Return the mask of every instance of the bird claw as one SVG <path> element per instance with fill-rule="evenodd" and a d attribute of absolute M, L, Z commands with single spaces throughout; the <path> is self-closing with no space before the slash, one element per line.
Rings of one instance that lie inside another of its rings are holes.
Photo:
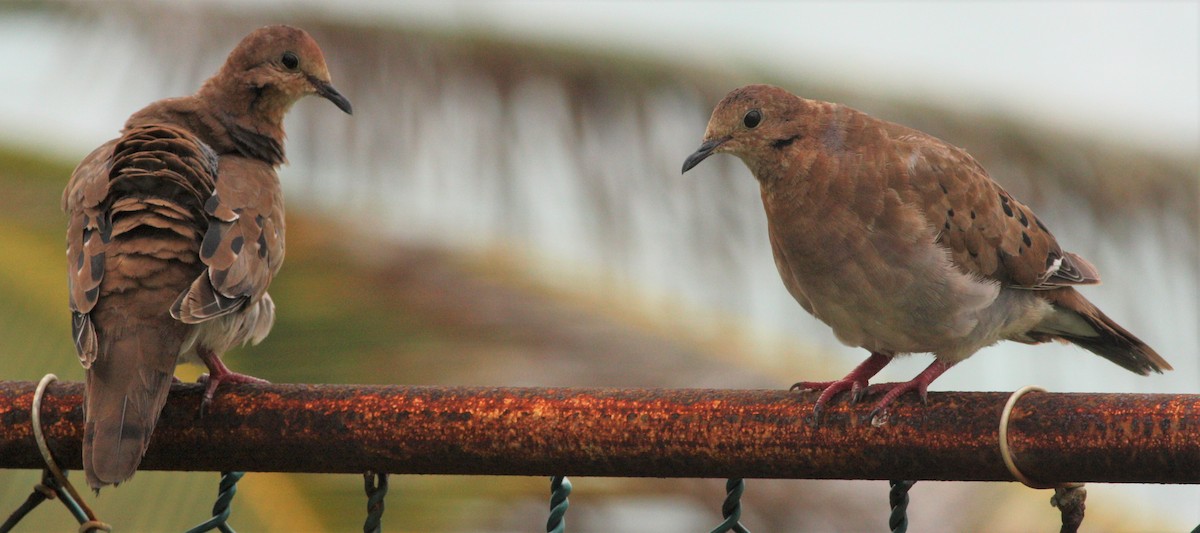
<path fill-rule="evenodd" d="M 870 387 L 863 382 L 855 381 L 851 389 L 851 404 L 857 404 L 861 400 Z"/>
<path fill-rule="evenodd" d="M 881 426 L 886 420 L 886 409 L 895 400 L 906 393 L 913 391 L 917 392 L 923 405 L 927 404 L 927 395 L 928 383 L 918 379 L 905 382 L 876 384 L 869 387 L 868 394 L 873 394 L 880 391 L 887 390 L 886 394 L 873 408 L 866 419 L 871 421 L 874 426 L 876 418 L 883 414 L 885 420 L 879 423 Z"/>
<path fill-rule="evenodd" d="M 818 427 L 822 413 L 830 400 L 838 393 L 847 390 L 851 390 L 851 403 L 855 403 L 862 397 L 862 392 L 868 388 L 865 381 L 848 377 L 838 381 L 822 382 L 797 382 L 790 387 L 790 391 L 818 390 L 822 391 L 813 408 L 812 415 L 808 422 L 814 427 Z"/>
<path fill-rule="evenodd" d="M 867 418 L 873 426 L 878 427 L 886 423 L 888 418 L 887 407 L 895 400 L 907 392 L 916 391 L 923 405 L 928 405 L 928 388 L 931 382 L 955 364 L 936 360 L 910 381 L 905 382 L 876 384 L 868 387 L 867 395 L 882 391 L 886 391 L 883 397 L 873 408 Z"/>
<path fill-rule="evenodd" d="M 802 382 L 797 382 L 790 386 L 789 391 L 800 391 L 819 390 L 823 390 L 836 383 L 835 381 L 819 382 L 800 381 Z"/>
<path fill-rule="evenodd" d="M 205 390 L 200 407 L 200 416 L 203 417 L 208 407 L 212 402 L 217 388 L 221 383 L 235 383 L 266 384 L 270 382 L 260 378 L 233 372 L 225 372 L 214 376 L 207 373 L 200 375 L 197 381 L 205 385 Z"/>
<path fill-rule="evenodd" d="M 805 422 L 811 427 L 816 428 L 820 426 L 820 422 L 821 416 L 824 411 L 824 407 L 820 404 L 816 404 L 813 408 L 810 416 L 805 418 Z"/>

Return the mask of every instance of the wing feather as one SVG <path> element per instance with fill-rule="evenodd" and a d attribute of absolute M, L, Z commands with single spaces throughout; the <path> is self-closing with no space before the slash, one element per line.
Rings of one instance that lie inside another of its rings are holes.
<path fill-rule="evenodd" d="M 197 323 L 237 311 L 262 300 L 271 281 L 281 265 L 284 253 L 282 192 L 273 167 L 260 161 L 237 156 L 226 156 L 221 159 L 215 193 L 204 202 L 209 224 L 201 243 L 199 258 L 208 267 L 172 307 L 172 315 L 186 323 Z"/>
<path fill-rule="evenodd" d="M 938 234 L 938 242 L 947 249 L 954 263 L 965 272 L 1015 288 L 1047 290 L 1065 286 L 1099 283 L 1099 274 L 1092 265 L 1078 255 L 1063 251 L 1052 234 L 1031 210 L 990 179 L 983 167 L 964 151 L 933 137 L 909 130 L 897 138 L 895 159 L 902 162 L 901 172 L 914 196 L 910 199 L 922 207 L 927 220 Z"/>

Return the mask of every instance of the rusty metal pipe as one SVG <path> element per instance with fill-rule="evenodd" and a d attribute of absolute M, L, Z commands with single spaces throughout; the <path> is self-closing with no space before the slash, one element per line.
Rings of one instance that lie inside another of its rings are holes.
<path fill-rule="evenodd" d="M 877 428 L 865 419 L 870 401 L 854 406 L 835 400 L 818 428 L 808 422 L 815 394 L 773 390 L 631 390 L 555 388 L 480 388 L 279 384 L 223 386 L 204 418 L 198 417 L 201 387 L 191 384 L 175 384 L 141 468 L 150 470 L 253 471 L 335 473 L 374 471 L 408 474 L 544 475 L 655 477 L 965 480 L 1012 481 L 998 450 L 998 424 L 1008 393 L 930 393 L 927 406 L 908 396 L 893 404 L 889 419 Z M 1028 393 L 1020 399 L 1013 412 L 1008 436 L 1020 469 L 1041 483 L 1087 482 L 1200 483 L 1200 395 L 1090 394 Z M 40 468 L 42 464 L 29 424 L 34 382 L 0 382 L 0 468 Z M 42 419 L 52 452 L 65 468 L 76 469 L 81 465 L 82 383 L 51 384 L 42 406 Z"/>

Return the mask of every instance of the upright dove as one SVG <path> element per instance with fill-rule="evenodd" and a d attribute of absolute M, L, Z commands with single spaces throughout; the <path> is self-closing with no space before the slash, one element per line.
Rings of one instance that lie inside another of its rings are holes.
<path fill-rule="evenodd" d="M 701 145 L 683 164 L 684 173 L 714 153 L 728 153 L 740 158 L 759 182 L 775 263 L 787 290 L 806 311 L 830 326 L 841 343 L 867 349 L 872 355 L 840 381 L 796 383 L 794 389 L 823 389 L 814 408 L 814 420 L 834 395 L 848 389 L 854 402 L 865 393 L 886 392 L 871 411 L 878 414 L 900 395 L 916 390 L 924 401 L 928 385 L 951 367 L 1001 339 L 1033 344 L 1054 340 L 1071 342 L 1140 375 L 1172 369 L 1170 365 L 1147 345 L 1108 317 L 1076 290 L 1075 286 L 1099 283 L 1098 271 L 1080 256 L 1063 251 L 1043 222 L 990 178 L 985 169 L 963 150 L 919 131 L 872 117 L 843 105 L 799 98 L 776 86 L 752 85 L 733 90 L 715 107 Z M 868 385 L 868 381 L 897 355 L 932 353 L 936 360 L 910 382 Z"/>
<path fill-rule="evenodd" d="M 259 382 L 263 380 L 229 371 L 220 356 L 235 345 L 263 340 L 274 322 L 274 305 L 266 290 L 284 259 L 284 204 L 276 167 L 285 162 L 283 116 L 300 97 L 317 93 L 349 114 L 352 104 L 332 86 L 323 53 L 310 35 L 294 27 L 275 25 L 254 30 L 236 46 L 218 72 L 193 95 L 157 101 L 131 115 L 118 136 L 90 153 L 75 169 L 63 195 L 63 208 L 69 217 L 67 236 L 68 284 L 74 342 L 86 375 L 83 462 L 88 484 L 94 490 L 129 479 L 137 469 L 166 399 L 177 363 L 196 357 L 208 368 L 203 405 L 210 403 L 220 383 Z"/>

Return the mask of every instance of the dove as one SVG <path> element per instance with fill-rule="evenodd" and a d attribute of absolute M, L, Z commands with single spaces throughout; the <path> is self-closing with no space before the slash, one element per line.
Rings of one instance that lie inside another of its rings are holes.
<path fill-rule="evenodd" d="M 83 462 L 88 485 L 94 490 L 123 482 L 134 474 L 146 450 L 179 363 L 199 359 L 208 369 L 201 413 L 221 383 L 252 383 L 264 380 L 230 371 L 221 360 L 222 353 L 238 344 L 260 342 L 273 326 L 275 307 L 267 291 L 284 258 L 284 203 L 276 168 L 285 162 L 283 119 L 290 107 L 303 96 L 317 94 L 350 115 L 351 103 L 333 87 L 322 51 L 308 32 L 278 24 L 254 30 L 235 47 L 221 68 L 194 95 L 160 100 L 132 114 L 116 139 L 106 142 L 86 156 L 72 173 L 61 204 L 68 217 L 67 247 L 69 301 L 75 347 L 86 374 Z"/>
<path fill-rule="evenodd" d="M 793 389 L 822 390 L 814 407 L 814 421 L 834 396 L 848 390 L 854 403 L 865 395 L 884 393 L 871 412 L 872 419 L 903 393 L 916 391 L 924 402 L 928 387 L 938 376 L 983 348 L 1005 340 L 1034 344 L 1055 340 L 1073 343 L 1142 376 L 1172 368 L 1151 348 L 1107 316 L 1075 289 L 1100 282 L 1096 268 L 1080 256 L 1063 250 L 1042 220 L 990 178 L 986 170 L 964 150 L 917 130 L 875 118 L 844 105 L 801 98 L 773 85 L 749 85 L 730 92 L 714 109 L 699 149 L 684 160 L 684 174 L 713 154 L 724 153 L 739 157 L 758 181 L 775 263 L 785 287 L 803 309 L 830 327 L 843 344 L 868 350 L 871 356 L 839 381 L 795 383 Z M 917 353 L 932 353 L 934 361 L 909 382 L 867 385 L 870 380 L 895 357 Z"/>

